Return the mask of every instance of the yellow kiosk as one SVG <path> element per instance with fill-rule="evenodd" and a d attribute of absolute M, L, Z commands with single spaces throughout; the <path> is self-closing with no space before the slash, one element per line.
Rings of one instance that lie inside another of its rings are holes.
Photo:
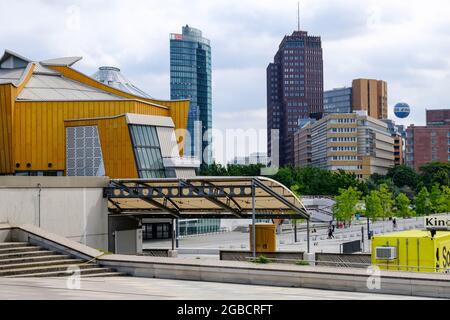
<path fill-rule="evenodd" d="M 396 270 L 418 272 L 431 272 L 450 273 L 450 232 L 441 230 L 447 230 L 446 221 L 450 221 L 450 216 L 425 218 L 425 225 L 428 230 L 411 230 L 372 237 L 372 264 L 377 266 L 384 270 Z"/>
<path fill-rule="evenodd" d="M 255 224 L 255 228 L 256 232 L 255 236 L 256 238 L 256 253 L 272 253 L 276 252 L 276 224 L 261 223 L 257 223 L 259 224 Z M 252 239 L 253 235 L 253 229 L 251 224 L 250 227 L 250 247 L 253 252 L 253 243 Z"/>

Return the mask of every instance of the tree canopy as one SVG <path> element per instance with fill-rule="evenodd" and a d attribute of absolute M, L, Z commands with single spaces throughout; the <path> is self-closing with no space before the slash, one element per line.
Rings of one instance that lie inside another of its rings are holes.
<path fill-rule="evenodd" d="M 351 187 L 367 196 L 373 191 L 382 191 L 379 195 L 382 202 L 384 215 L 388 215 L 392 210 L 396 199 L 400 194 L 404 194 L 412 201 L 422 191 L 421 197 L 413 203 L 419 206 L 419 212 L 425 213 L 425 209 L 440 211 L 446 206 L 448 194 L 444 192 L 443 186 L 450 188 L 450 164 L 433 162 L 422 166 L 419 173 L 406 166 L 397 166 L 390 169 L 386 175 L 374 174 L 366 181 L 358 179 L 356 175 L 342 171 L 331 171 L 313 167 L 296 168 L 290 167 L 279 168 L 278 172 L 271 177 L 289 188 L 293 188 L 303 195 L 319 195 L 336 196 L 340 194 L 340 189 L 347 189 Z M 211 165 L 202 165 L 198 174 L 204 176 L 260 176 L 263 165 L 231 165 L 225 166 L 215 163 Z M 431 192 L 431 199 L 424 198 L 423 187 L 427 188 L 427 192 Z M 435 208 L 430 204 L 429 208 L 424 208 L 424 201 L 436 202 Z M 436 184 L 438 189 L 432 189 Z"/>
<path fill-rule="evenodd" d="M 340 189 L 339 194 L 335 199 L 337 201 L 333 207 L 333 212 L 337 221 L 350 221 L 356 213 L 357 210 L 356 207 L 363 193 L 352 187 L 347 188 L 349 189 Z"/>

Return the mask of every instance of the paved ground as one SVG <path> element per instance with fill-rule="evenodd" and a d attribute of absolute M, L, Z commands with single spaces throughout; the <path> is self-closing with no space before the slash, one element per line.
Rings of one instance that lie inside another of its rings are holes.
<path fill-rule="evenodd" d="M 227 232 L 227 233 L 193 236 L 180 239 L 179 244 L 181 249 L 194 249 L 238 250 L 249 250 L 249 233 L 237 232 Z M 361 239 L 361 229 L 364 228 L 364 252 L 370 253 L 370 241 L 367 240 L 367 226 L 365 221 L 354 222 L 351 228 L 341 229 L 336 229 L 335 235 L 335 239 L 327 240 L 327 229 L 317 229 L 317 233 L 311 233 L 311 252 L 339 253 L 341 244 L 345 242 Z M 397 230 L 393 229 L 392 221 L 381 221 L 371 224 L 370 229 L 376 234 L 381 234 L 395 231 L 400 231 L 413 228 L 423 228 L 423 218 L 415 218 L 411 219 L 397 219 L 398 226 Z M 289 250 L 306 251 L 307 247 L 305 231 L 298 231 L 298 242 L 294 243 L 294 233 L 288 230 L 277 236 L 277 248 L 280 250 Z M 171 248 L 171 240 L 165 240 L 163 241 L 149 241 L 144 244 L 144 248 Z M 179 258 L 192 258 L 193 256 L 201 258 L 219 259 L 218 254 L 212 254 L 206 255 L 202 254 L 201 250 L 196 254 L 180 254 Z M 314 229 L 314 224 L 312 224 L 310 229 Z"/>
<path fill-rule="evenodd" d="M 414 297 L 358 293 L 295 288 L 288 288 L 246 285 L 185 281 L 126 277 L 116 278 L 92 279 L 81 280 L 81 290 L 73 290 L 67 289 L 66 278 L 48 278 L 20 279 L 0 278 L 0 300 L 14 300 L 18 299 L 35 300 L 64 300 L 68 299 L 97 300 L 119 299 L 124 300 L 254 300 L 363 300 L 382 300 L 419 299 Z"/>

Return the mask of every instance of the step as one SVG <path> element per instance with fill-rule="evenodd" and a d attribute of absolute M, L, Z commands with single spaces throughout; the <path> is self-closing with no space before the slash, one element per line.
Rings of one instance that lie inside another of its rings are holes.
<path fill-rule="evenodd" d="M 5 254 L 1 254 L 0 256 L 0 260 L 7 259 L 25 257 L 33 257 L 49 255 L 58 255 L 58 253 L 52 251 L 44 250 L 37 250 L 39 251 L 26 252 L 22 252 Z"/>
<path fill-rule="evenodd" d="M 51 254 L 53 255 L 35 256 L 27 257 L 23 257 L 7 259 L 0 259 L 0 266 L 4 265 L 5 264 L 28 263 L 38 262 L 45 261 L 55 261 L 69 259 L 72 257 L 68 255 L 59 255 Z"/>
<path fill-rule="evenodd" d="M 16 263 L 0 265 L 0 271 L 4 270 L 25 268 L 44 267 L 68 265 L 76 265 L 84 263 L 85 261 L 81 259 L 65 259 L 63 260 L 56 260 L 50 261 L 46 260 L 38 262 L 34 262 Z"/>
<path fill-rule="evenodd" d="M 71 265 L 62 265 L 46 266 L 36 267 L 14 268 L 0 271 L 0 277 L 8 276 L 21 275 L 36 274 L 50 272 L 61 272 L 67 275 L 71 275 L 66 272 L 70 266 L 79 267 L 82 273 L 85 270 L 95 270 L 98 265 L 92 264 L 73 264 Z M 105 269 L 103 270 L 112 271 L 109 269 Z M 103 269 L 102 267 L 98 269 Z"/>
<path fill-rule="evenodd" d="M 129 276 L 125 273 L 121 272 L 109 272 L 104 273 L 92 274 L 82 275 L 82 278 L 91 278 L 108 277 L 120 277 Z"/>
<path fill-rule="evenodd" d="M 0 255 L 9 253 L 30 252 L 42 250 L 42 248 L 37 246 L 17 246 L 19 247 L 1 248 L 0 246 Z"/>
<path fill-rule="evenodd" d="M 4 242 L 0 243 L 0 249 L 7 248 L 20 247 L 29 246 L 30 244 L 26 242 Z"/>
<path fill-rule="evenodd" d="M 18 278 L 41 277 L 67 277 L 71 275 L 66 272 L 67 271 L 52 271 L 48 272 L 45 272 L 29 274 L 13 275 L 6 276 L 4 277 L 11 278 Z M 102 268 L 98 267 L 96 268 L 86 269 L 82 269 L 80 272 L 80 276 L 83 277 L 88 277 L 86 276 L 92 277 L 95 275 L 100 278 L 103 274 L 111 274 L 116 273 L 112 270 L 107 268 Z"/>

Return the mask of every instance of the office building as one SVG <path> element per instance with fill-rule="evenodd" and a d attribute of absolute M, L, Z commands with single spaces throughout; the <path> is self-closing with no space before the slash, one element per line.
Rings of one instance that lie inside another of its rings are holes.
<path fill-rule="evenodd" d="M 427 126 L 418 126 L 412 125 L 407 128 L 406 135 L 406 164 L 417 171 L 419 171 L 420 167 L 430 162 L 445 162 L 450 161 L 450 109 L 443 109 L 439 110 L 426 110 Z"/>
<path fill-rule="evenodd" d="M 391 135 L 394 139 L 394 147 L 395 165 L 401 165 L 405 164 L 405 147 L 406 131 L 404 126 L 402 125 L 396 125 L 395 122 L 389 119 L 386 119 L 382 121 L 384 122 L 388 125 L 388 129 Z"/>
<path fill-rule="evenodd" d="M 324 114 L 341 113 L 351 113 L 353 108 L 352 107 L 352 88 L 341 88 L 325 91 L 324 92 Z"/>
<path fill-rule="evenodd" d="M 355 79 L 352 84 L 352 89 L 353 111 L 367 111 L 368 116 L 378 119 L 387 119 L 388 115 L 388 100 L 387 83 L 381 80 L 365 79 Z"/>
<path fill-rule="evenodd" d="M 303 122 L 299 123 L 299 129 L 294 134 L 294 167 L 306 167 L 311 166 L 312 160 L 312 153 L 311 128 L 315 120 L 309 120 L 311 121 Z"/>
<path fill-rule="evenodd" d="M 250 156 L 242 157 L 235 157 L 231 162 L 230 160 L 229 164 L 238 165 L 256 165 L 260 164 L 266 166 L 268 165 L 268 160 L 267 153 L 263 153 L 258 152 L 254 153 L 251 153 Z"/>
<path fill-rule="evenodd" d="M 170 34 L 170 81 L 171 99 L 177 100 L 182 99 L 190 99 L 190 105 L 188 119 L 188 129 L 190 138 L 186 145 L 186 155 L 193 156 L 202 160 L 202 163 L 212 163 L 212 98 L 211 75 L 211 50 L 210 41 L 202 36 L 202 32 L 187 25 L 182 28 L 182 34 Z"/>
<path fill-rule="evenodd" d="M 273 160 L 279 155 L 279 165 L 294 165 L 294 158 L 293 137 L 298 128 L 298 120 L 311 117 L 320 118 L 323 112 L 323 61 L 321 41 L 320 37 L 309 36 L 306 31 L 295 31 L 289 36 L 284 37 L 274 58 L 274 62 L 269 64 L 267 68 L 267 117 L 268 139 L 268 150 L 269 158 Z M 279 140 L 279 148 L 272 147 L 272 130 L 278 130 Z"/>
<path fill-rule="evenodd" d="M 426 112 L 426 116 L 427 126 L 433 126 L 433 127 L 437 126 L 450 125 L 450 109 L 439 109 L 435 110 L 427 110 Z"/>
<path fill-rule="evenodd" d="M 369 116 L 378 119 L 387 119 L 388 115 L 388 100 L 387 83 L 381 80 L 363 79 L 356 79 L 352 81 L 352 87 L 348 88 L 347 87 L 330 90 L 324 92 L 324 114 L 341 113 L 350 113 L 356 111 L 366 111 Z"/>
<path fill-rule="evenodd" d="M 188 100 L 168 101 L 151 99 L 105 84 L 83 74 L 72 67 L 81 57 L 60 58 L 36 62 L 7 50 L 0 59 L 0 156 L 0 175 L 43 176 L 108 176 L 112 178 L 138 178 L 193 177 L 200 163 L 184 157 L 183 137 L 187 122 Z"/>
<path fill-rule="evenodd" d="M 306 150 L 310 147 L 311 152 L 310 161 L 311 166 L 334 171 L 343 170 L 347 172 L 356 174 L 357 178 L 366 179 L 375 173 L 382 174 L 386 174 L 389 169 L 395 165 L 394 159 L 394 140 L 389 132 L 387 124 L 377 119 L 370 117 L 364 112 L 360 112 L 341 114 L 331 114 L 314 123 L 305 126 L 296 133 L 296 148 Z M 304 161 L 299 161 L 300 166 L 306 166 Z M 299 159 L 303 158 L 299 155 Z"/>

